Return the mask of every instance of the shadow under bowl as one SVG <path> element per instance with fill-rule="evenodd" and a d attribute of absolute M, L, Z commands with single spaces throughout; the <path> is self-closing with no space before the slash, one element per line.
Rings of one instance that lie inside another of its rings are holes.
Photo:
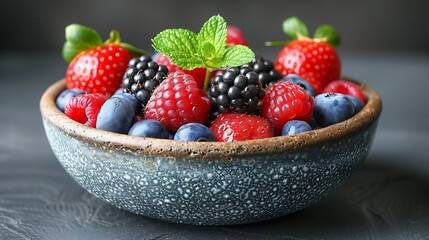
<path fill-rule="evenodd" d="M 56 107 L 55 99 L 66 87 L 65 80 L 60 80 L 48 88 L 41 98 L 40 107 L 46 134 L 53 152 L 66 171 L 85 189 L 97 197 L 119 208 L 141 215 L 173 222 L 202 225 L 228 225 L 255 222 L 280 217 L 307 207 L 342 185 L 347 178 L 351 176 L 367 156 L 374 136 L 382 105 L 379 95 L 368 85 L 357 82 L 363 90 L 368 100 L 364 108 L 353 117 L 343 122 L 327 127 L 295 135 L 228 143 L 220 142 L 186 142 L 160 139 L 136 137 L 104 131 L 89 127 L 71 120 Z"/>

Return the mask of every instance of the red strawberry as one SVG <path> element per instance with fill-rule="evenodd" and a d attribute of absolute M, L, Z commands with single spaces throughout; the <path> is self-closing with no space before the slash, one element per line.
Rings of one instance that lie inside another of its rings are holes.
<path fill-rule="evenodd" d="M 292 74 L 296 74 L 307 80 L 315 89 L 317 94 L 322 92 L 323 89 L 329 82 L 340 79 L 341 69 L 341 64 L 340 59 L 334 47 L 339 44 L 339 37 L 336 31 L 330 25 L 321 25 L 316 31 L 313 39 L 308 37 L 308 32 L 306 26 L 298 19 L 294 17 L 285 20 L 283 25 L 285 33 L 292 37 L 294 40 L 288 43 L 278 54 L 275 64 L 275 69 L 283 75 Z M 268 42 L 267 45 L 276 45 L 285 43 L 273 42 Z"/>
<path fill-rule="evenodd" d="M 211 123 L 210 128 L 214 133 L 216 137 L 217 141 L 231 142 L 236 141 L 241 141 L 273 137 L 273 129 L 270 123 L 264 118 L 259 116 L 239 113 L 222 113 L 217 116 L 215 120 Z"/>
<path fill-rule="evenodd" d="M 340 93 L 357 97 L 359 99 L 363 102 L 361 103 L 366 103 L 366 99 L 360 87 L 355 83 L 348 81 L 340 80 L 336 80 L 331 82 L 324 88 L 323 93 L 331 92 L 336 93 Z"/>
<path fill-rule="evenodd" d="M 77 88 L 85 91 L 89 93 L 99 93 L 104 94 L 107 96 L 111 96 L 120 86 L 122 82 L 122 78 L 127 66 L 128 61 L 132 58 L 132 55 L 122 46 L 115 44 L 107 44 L 107 45 L 96 47 L 92 49 L 81 52 L 72 60 L 68 67 L 66 74 L 66 80 L 68 88 Z"/>
<path fill-rule="evenodd" d="M 227 28 L 227 33 L 226 44 L 229 45 L 243 45 L 247 46 L 249 45 L 242 32 L 238 27 L 230 25 L 228 25 Z"/>
<path fill-rule="evenodd" d="M 301 86 L 286 82 L 277 82 L 267 89 L 266 95 L 262 101 L 261 115 L 269 120 L 273 125 L 275 134 L 279 135 L 284 125 L 290 120 L 300 120 L 309 121 L 312 115 L 314 107 L 313 104 L 313 99 Z"/>
<path fill-rule="evenodd" d="M 90 93 L 88 94 L 82 94 L 75 97 L 70 100 L 66 105 L 64 113 L 70 118 L 78 122 L 96 128 L 96 122 L 98 114 L 102 106 L 107 99 L 105 95 L 97 93 Z"/>
<path fill-rule="evenodd" d="M 207 95 L 203 90 L 199 89 L 197 83 L 192 76 L 179 70 L 170 74 L 154 91 L 146 106 L 145 111 L 144 118 L 157 120 L 161 122 L 171 131 L 175 131 L 184 124 L 193 122 L 204 123 L 209 117 L 211 109 L 211 103 Z"/>
<path fill-rule="evenodd" d="M 66 61 L 70 62 L 65 77 L 68 89 L 77 88 L 89 93 L 99 93 L 110 96 L 119 88 L 122 82 L 122 78 L 129 62 L 133 55 L 142 55 L 144 52 L 128 44 L 120 42 L 119 32 L 112 31 L 108 40 L 103 43 L 99 34 L 93 29 L 77 24 L 72 24 L 66 27 L 66 41 L 63 47 L 63 56 Z"/>
<path fill-rule="evenodd" d="M 168 57 L 161 53 L 157 53 L 157 56 L 154 57 L 154 61 L 155 61 L 159 64 L 161 64 L 167 66 L 169 73 L 176 72 L 174 71 L 180 70 L 187 74 L 192 75 L 194 79 L 197 83 L 199 88 L 203 90 L 205 80 L 206 70 L 205 68 L 196 68 L 192 70 L 184 70 L 176 65 L 172 62 L 170 60 Z"/>

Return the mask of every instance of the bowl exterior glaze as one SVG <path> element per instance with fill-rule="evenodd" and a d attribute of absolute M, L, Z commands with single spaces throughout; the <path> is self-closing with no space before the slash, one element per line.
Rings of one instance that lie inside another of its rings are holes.
<path fill-rule="evenodd" d="M 151 143 L 140 148 L 134 148 L 115 142 L 109 142 L 105 132 L 88 128 L 82 131 L 92 131 L 90 139 L 72 131 L 73 127 L 66 129 L 61 125 L 52 121 L 53 117 L 42 110 L 43 122 L 48 139 L 54 153 L 66 171 L 87 191 L 119 208 L 138 214 L 164 220 L 182 223 L 202 225 L 220 225 L 241 224 L 265 220 L 285 215 L 302 209 L 316 202 L 341 185 L 358 167 L 367 156 L 376 130 L 378 114 L 369 124 L 364 125 L 357 131 L 351 131 L 338 138 L 333 137 L 313 144 L 302 143 L 293 138 L 277 137 L 270 140 L 272 145 L 286 145 L 285 147 L 265 148 L 257 146 L 250 148 L 248 143 L 243 143 L 243 147 L 224 148 L 223 143 L 214 143 L 206 150 L 207 145 L 202 145 L 201 151 L 194 149 L 193 143 L 180 143 L 182 152 L 177 153 L 174 140 L 163 140 L 164 147 L 160 150 L 152 151 L 155 145 Z M 313 131 L 305 134 L 309 139 L 324 135 Z M 341 127 L 330 129 L 341 131 Z M 295 147 L 288 147 L 292 141 Z M 53 114 L 62 115 L 61 111 Z M 79 123 L 73 123 L 79 128 Z M 218 154 L 223 151 L 227 153 Z"/>

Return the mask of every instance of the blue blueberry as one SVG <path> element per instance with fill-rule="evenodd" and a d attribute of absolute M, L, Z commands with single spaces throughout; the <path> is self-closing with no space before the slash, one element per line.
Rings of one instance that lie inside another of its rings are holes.
<path fill-rule="evenodd" d="M 78 89 L 65 89 L 65 90 L 61 92 L 59 96 L 57 97 L 56 102 L 57 107 L 64 113 L 65 107 L 70 100 L 74 97 L 78 95 L 86 93 L 85 92 L 85 91 Z"/>
<path fill-rule="evenodd" d="M 136 122 L 131 128 L 128 133 L 128 135 L 133 136 L 147 137 L 165 139 L 169 139 L 169 135 L 170 135 L 168 130 L 160 121 L 154 120 L 141 120 L 137 122 Z"/>
<path fill-rule="evenodd" d="M 190 123 L 182 125 L 175 134 L 173 139 L 175 140 L 184 141 L 216 141 L 216 138 L 213 132 L 206 126 L 202 124 L 198 123 Z"/>
<path fill-rule="evenodd" d="M 314 100 L 314 119 L 323 127 L 325 127 L 337 123 L 341 122 L 353 116 L 355 112 L 354 106 L 352 102 L 346 95 L 337 93 L 323 93 L 316 96 Z"/>
<path fill-rule="evenodd" d="M 311 126 L 306 122 L 301 120 L 290 120 L 283 126 L 282 131 L 282 136 L 292 135 L 308 131 L 312 130 Z"/>
<path fill-rule="evenodd" d="M 364 106 L 363 102 L 358 98 L 354 96 L 348 95 L 347 96 L 351 101 L 353 104 L 355 109 L 355 113 L 354 114 L 358 113 Z"/>
<path fill-rule="evenodd" d="M 98 115 L 97 119 L 96 128 L 112 132 L 121 133 L 127 134 L 132 126 L 134 121 L 135 116 L 135 112 L 134 107 L 129 100 L 127 100 L 123 97 L 121 97 L 114 95 L 105 102 L 101 108 Z"/>
<path fill-rule="evenodd" d="M 143 109 L 141 104 L 140 102 L 134 95 L 127 93 L 121 92 L 123 93 L 116 93 L 111 97 L 115 96 L 114 97 L 122 98 L 127 101 L 129 101 L 133 108 L 136 113 L 142 113 Z"/>
<path fill-rule="evenodd" d="M 113 95 L 115 95 L 124 93 L 124 89 L 125 88 L 121 87 L 117 89 Z"/>
<path fill-rule="evenodd" d="M 316 91 L 315 90 L 310 83 L 301 77 L 295 74 L 289 74 L 279 81 L 287 81 L 293 84 L 295 84 L 301 86 L 309 95 L 314 97 L 316 95 Z"/>

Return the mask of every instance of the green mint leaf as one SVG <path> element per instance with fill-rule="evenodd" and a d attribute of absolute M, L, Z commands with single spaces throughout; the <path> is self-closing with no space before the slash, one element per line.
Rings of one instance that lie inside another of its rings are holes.
<path fill-rule="evenodd" d="M 189 30 L 185 29 L 166 29 L 158 34 L 152 41 L 152 45 L 156 51 L 160 52 L 169 57 L 171 61 L 181 68 L 189 70 L 200 67 L 204 67 L 204 60 L 200 55 L 199 46 L 196 34 Z"/>
<path fill-rule="evenodd" d="M 340 37 L 338 33 L 332 26 L 328 25 L 320 25 L 316 30 L 314 34 L 314 38 L 316 38 L 326 42 L 330 44 L 335 47 L 337 47 L 339 46 L 341 41 Z"/>
<path fill-rule="evenodd" d="M 297 39 L 300 36 L 308 37 L 309 36 L 307 27 L 306 26 L 300 19 L 294 16 L 293 17 L 287 18 L 287 19 L 283 21 L 283 25 L 282 25 L 284 33 L 293 39 Z"/>
<path fill-rule="evenodd" d="M 65 30 L 65 35 L 66 41 L 63 47 L 63 56 L 66 61 L 69 62 L 80 52 L 97 46 L 102 46 L 103 42 L 100 35 L 93 29 L 77 24 L 72 24 L 67 26 Z"/>
<path fill-rule="evenodd" d="M 235 45 L 233 46 L 227 47 L 226 50 L 222 63 L 222 65 L 217 67 L 234 67 L 242 65 L 250 62 L 255 56 L 254 52 L 248 47 L 243 45 Z"/>
<path fill-rule="evenodd" d="M 211 17 L 210 19 L 205 22 L 200 31 L 197 35 L 197 40 L 199 44 L 199 48 L 201 52 L 201 54 L 204 58 L 206 62 L 214 62 L 221 61 L 224 55 L 226 46 L 225 41 L 226 43 L 227 31 L 227 23 L 220 15 L 216 15 Z"/>

